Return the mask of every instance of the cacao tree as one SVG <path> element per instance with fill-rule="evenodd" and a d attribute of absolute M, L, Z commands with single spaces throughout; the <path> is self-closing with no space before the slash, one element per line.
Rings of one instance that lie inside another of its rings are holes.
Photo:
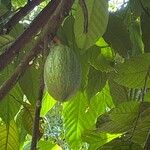
<path fill-rule="evenodd" d="M 113 0 L 10 0 L 1 0 L 0 3 L 0 100 L 0 150 L 71 150 L 150 150 L 150 45 L 150 1 L 146 0 L 118 0 L 117 2 Z"/>

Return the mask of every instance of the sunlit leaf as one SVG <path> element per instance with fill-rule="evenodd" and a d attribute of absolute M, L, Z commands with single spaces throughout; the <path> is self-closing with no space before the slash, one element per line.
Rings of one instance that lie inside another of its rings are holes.
<path fill-rule="evenodd" d="M 75 20 L 74 30 L 77 44 L 80 48 L 84 50 L 95 44 L 94 43 L 105 33 L 103 32 L 105 32 L 108 20 L 108 2 L 104 0 L 92 0 L 88 1 L 85 1 L 88 9 L 88 21 L 89 19 L 88 28 L 88 32 L 86 33 L 84 33 L 84 19 L 82 10 L 80 6 L 79 4 L 76 11 Z"/>
<path fill-rule="evenodd" d="M 10 150 L 18 150 L 19 148 L 19 140 L 18 131 L 16 125 L 14 121 L 10 121 L 10 123 L 6 124 L 0 124 L 0 149 L 3 150 L 7 150 L 5 149 Z"/>

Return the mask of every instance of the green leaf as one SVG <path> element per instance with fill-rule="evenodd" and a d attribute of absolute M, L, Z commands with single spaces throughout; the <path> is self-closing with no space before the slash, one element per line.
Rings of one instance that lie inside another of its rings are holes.
<path fill-rule="evenodd" d="M 113 48 L 115 52 L 118 52 L 121 56 L 126 57 L 128 56 L 128 54 L 130 51 L 132 47 L 132 44 L 130 38 L 129 33 L 126 26 L 125 25 L 121 19 L 114 14 L 110 14 L 107 29 L 103 37 L 106 42 Z"/>
<path fill-rule="evenodd" d="M 41 70 L 40 69 L 38 61 L 37 63 L 35 63 L 29 68 L 27 70 L 23 76 L 20 80 L 19 82 L 20 86 L 22 89 L 22 90 L 31 104 L 35 104 L 35 103 L 37 99 L 39 89 L 40 81 L 40 74 Z M 31 63 L 33 63 L 32 61 Z"/>
<path fill-rule="evenodd" d="M 134 143 L 130 141 L 125 140 L 127 139 L 120 138 L 116 138 L 118 139 L 115 139 L 104 145 L 100 148 L 97 150 L 143 150 L 143 148 L 137 144 Z"/>
<path fill-rule="evenodd" d="M 0 4 L 0 17 L 4 15 L 8 10 L 5 6 L 6 5 Z"/>
<path fill-rule="evenodd" d="M 110 95 L 108 95 L 109 91 L 107 85 L 104 89 L 91 99 L 91 103 L 89 103 L 89 101 L 85 95 L 84 93 L 79 92 L 68 102 L 64 104 L 63 113 L 65 131 L 65 136 L 67 141 L 71 147 L 71 148 L 75 149 L 79 149 L 80 146 L 82 142 L 81 140 L 81 136 L 83 132 L 87 129 L 93 128 L 95 126 L 96 120 L 98 116 L 106 111 L 106 107 L 110 108 L 114 107 L 113 106 Z"/>
<path fill-rule="evenodd" d="M 104 133 L 94 130 L 96 131 L 92 131 L 88 130 L 90 131 L 86 131 L 82 136 L 83 141 L 87 142 L 89 145 L 90 143 L 90 145 L 88 149 L 89 150 L 95 150 L 105 144 L 120 136 L 122 134 L 112 134 Z"/>
<path fill-rule="evenodd" d="M 145 77 L 147 73 L 149 65 L 150 65 L 150 53 L 146 53 L 148 54 L 143 54 L 136 57 L 135 57 L 125 60 L 125 62 L 121 64 L 119 64 L 115 67 L 115 71 L 111 74 L 113 77 L 115 82 L 117 82 L 117 83 L 130 88 L 142 88 L 144 85 Z M 150 80 L 148 80 L 147 83 L 147 87 L 149 87 L 150 85 Z"/>
<path fill-rule="evenodd" d="M 23 108 L 21 112 L 22 119 L 22 123 L 24 127 L 24 128 L 27 132 L 28 134 L 32 135 L 33 128 L 34 114 L 34 107 L 32 105 L 25 103 L 23 104 Z M 40 130 L 39 128 L 40 131 L 39 136 L 41 136 L 43 131 L 42 132 L 41 124 L 40 122 Z"/>
<path fill-rule="evenodd" d="M 146 52 L 150 52 L 150 30 L 149 29 L 150 19 L 147 15 L 147 14 L 144 13 L 141 18 L 141 24 L 142 34 L 142 38 L 144 45 L 144 51 Z"/>
<path fill-rule="evenodd" d="M 0 137 L 0 149 L 3 150 L 7 150 L 5 149 L 10 150 L 18 150 L 19 148 L 19 140 L 18 131 L 16 125 L 14 121 L 10 121 L 10 123 L 8 124 L 0 124 L 0 134 L 1 132 Z"/>
<path fill-rule="evenodd" d="M 3 35 L 1 36 L 0 37 L 0 54 L 3 53 L 4 50 L 9 46 L 10 46 L 10 45 L 15 39 L 12 37 L 8 35 Z"/>
<path fill-rule="evenodd" d="M 23 24 L 18 23 L 18 24 L 15 25 L 11 30 L 9 34 L 10 35 L 15 38 L 17 38 L 21 35 L 24 30 L 24 28 Z"/>
<path fill-rule="evenodd" d="M 98 46 L 95 45 L 91 47 L 86 51 L 86 53 L 84 54 L 90 65 L 92 65 L 94 68 L 103 72 L 107 72 L 112 70 L 112 65 L 113 61 L 109 54 L 105 51 L 109 51 L 107 49 L 103 50 L 105 49 L 102 49 Z"/>
<path fill-rule="evenodd" d="M 16 9 L 20 7 L 22 7 L 26 4 L 27 0 L 20 0 L 22 1 L 18 0 L 11 0 L 12 6 Z"/>
<path fill-rule="evenodd" d="M 24 107 L 21 112 L 22 123 L 24 127 L 24 128 L 27 132 L 28 134 L 32 135 L 33 122 L 34 118 L 34 108 L 30 105 L 26 103 L 23 104 Z"/>
<path fill-rule="evenodd" d="M 91 60 L 90 63 L 95 69 L 100 70 L 103 72 L 109 72 L 113 70 L 112 66 L 112 62 L 113 63 L 111 59 L 108 58 L 101 54 L 99 54 L 96 58 Z"/>
<path fill-rule="evenodd" d="M 70 48 L 71 46 L 74 50 L 75 45 L 76 45 L 75 41 L 74 28 L 74 17 L 71 15 L 65 19 L 62 27 L 58 30 L 57 34 L 59 38 L 60 38 L 62 43 L 69 46 Z"/>
<path fill-rule="evenodd" d="M 86 33 L 82 32 L 84 31 L 84 19 L 82 10 L 80 6 L 79 4 L 76 11 L 75 20 L 74 31 L 76 40 L 78 47 L 85 50 L 92 46 L 104 33 L 105 32 L 108 20 L 108 2 L 105 0 L 91 0 L 89 1 L 85 1 L 86 4 L 88 9 L 88 32 Z"/>
<path fill-rule="evenodd" d="M 41 150 L 62 150 L 61 147 L 56 144 L 55 144 L 50 141 L 44 141 L 40 140 L 38 143 L 38 148 Z"/>
<path fill-rule="evenodd" d="M 139 109 L 139 103 L 135 101 L 129 101 L 131 102 L 126 102 L 122 103 L 115 108 L 110 111 L 109 114 L 109 119 L 107 115 L 107 121 L 105 122 L 99 122 L 99 125 L 97 122 L 97 128 L 100 130 L 98 131 L 110 133 L 112 134 L 113 133 L 123 133 L 128 131 L 131 130 L 134 124 L 134 122 L 137 116 Z M 125 119 L 126 118 L 128 119 Z"/>
<path fill-rule="evenodd" d="M 142 36 L 140 22 L 138 21 L 134 21 L 129 27 L 130 36 L 132 43 L 133 47 L 132 45 L 132 56 L 135 56 L 140 54 L 144 52 L 144 46 L 142 40 Z"/>
<path fill-rule="evenodd" d="M 88 84 L 86 88 L 86 92 L 89 100 L 90 98 L 91 100 L 91 96 L 92 97 L 103 89 L 106 83 L 107 78 L 107 74 L 97 70 L 92 67 L 90 67 L 90 69 L 88 77 Z"/>
<path fill-rule="evenodd" d="M 110 93 L 112 97 L 114 104 L 117 105 L 128 100 L 128 92 L 126 88 L 125 87 L 118 84 L 111 79 L 110 79 L 108 83 L 109 83 L 110 91 Z"/>
<path fill-rule="evenodd" d="M 137 122 L 137 125 L 135 126 L 135 130 L 132 136 L 132 141 L 139 144 L 143 147 L 144 147 L 144 145 L 150 130 L 150 118 L 148 114 L 150 113 L 150 107 L 149 107 L 140 114 L 140 117 Z"/>
<path fill-rule="evenodd" d="M 15 116 L 19 110 L 21 106 L 23 99 L 23 94 L 19 85 L 17 83 L 12 89 L 4 98 L 0 103 L 0 116 L 3 120 L 3 121 L 7 123 L 11 120 L 13 120 Z M 0 84 L 1 84 L 8 78 L 10 74 L 14 71 L 13 66 L 11 63 L 10 66 L 5 68 L 1 73 L 0 71 Z"/>
<path fill-rule="evenodd" d="M 11 0 L 1 0 L 1 3 L 9 10 L 11 10 Z"/>
<path fill-rule="evenodd" d="M 41 116 L 45 116 L 50 109 L 55 105 L 56 101 L 56 100 L 53 99 L 48 93 L 47 91 L 44 95 L 43 99 L 42 100 L 42 104 L 41 113 L 40 111 Z"/>

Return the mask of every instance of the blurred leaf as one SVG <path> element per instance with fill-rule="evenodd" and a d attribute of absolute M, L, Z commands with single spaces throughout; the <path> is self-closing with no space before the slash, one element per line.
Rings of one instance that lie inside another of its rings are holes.
<path fill-rule="evenodd" d="M 9 10 L 11 10 L 11 0 L 1 0 L 1 3 Z"/>
<path fill-rule="evenodd" d="M 12 29 L 9 34 L 10 35 L 15 38 L 19 38 L 17 37 L 20 36 L 24 30 L 24 28 L 23 24 L 18 23 L 18 24 L 15 25 Z"/>
<path fill-rule="evenodd" d="M 15 39 L 12 37 L 8 35 L 4 35 L 0 36 L 0 54 L 9 46 L 10 46 L 11 43 L 14 42 Z"/>
<path fill-rule="evenodd" d="M 44 95 L 43 99 L 42 100 L 42 104 L 41 113 L 40 111 L 41 116 L 45 116 L 50 109 L 55 105 L 56 101 L 56 100 L 53 99 L 48 93 L 47 91 Z"/>
<path fill-rule="evenodd" d="M 94 44 L 104 33 L 105 32 L 108 20 L 108 2 L 104 0 L 92 0 L 90 1 L 85 1 L 88 9 L 88 21 L 89 19 L 88 26 L 88 32 L 86 33 L 84 33 L 84 19 L 82 10 L 80 5 L 78 4 L 77 10 L 76 11 L 75 20 L 74 31 L 76 39 L 77 44 L 79 47 L 80 48 L 84 50 L 89 48 L 90 46 L 94 45 Z"/>
<path fill-rule="evenodd" d="M 19 142 L 18 131 L 16 125 L 14 121 L 11 121 L 7 124 L 0 124 L 0 134 L 1 132 L 0 137 L 0 149 L 3 150 L 7 150 L 5 149 L 10 150 L 18 150 L 19 148 Z"/>
<path fill-rule="evenodd" d="M 125 62 L 121 64 L 119 64 L 115 67 L 115 71 L 110 75 L 112 75 L 115 82 L 117 82 L 117 83 L 130 88 L 142 88 L 144 85 L 145 77 L 148 70 L 148 68 L 150 64 L 150 55 L 148 52 L 147 54 L 143 54 L 136 57 L 135 57 L 125 60 Z M 150 80 L 148 80 L 147 83 L 147 87 L 150 87 Z"/>
<path fill-rule="evenodd" d="M 0 4 L 0 17 L 4 15 L 8 10 L 5 6 L 6 5 Z"/>

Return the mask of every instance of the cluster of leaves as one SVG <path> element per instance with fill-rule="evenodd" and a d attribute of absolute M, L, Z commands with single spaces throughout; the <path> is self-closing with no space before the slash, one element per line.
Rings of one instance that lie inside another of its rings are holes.
<path fill-rule="evenodd" d="M 108 13 L 108 2 L 105 0 L 87 0 L 86 4 L 88 11 L 88 29 L 86 34 L 84 31 L 84 17 L 82 8 L 76 0 L 74 4 L 69 16 L 67 16 L 62 25 L 57 32 L 57 35 L 63 44 L 68 46 L 76 52 L 82 67 L 82 80 L 80 88 L 76 94 L 67 102 L 60 104 L 57 102 L 45 91 L 43 96 L 41 112 L 40 129 L 38 147 L 41 150 L 54 149 L 70 149 L 77 150 L 82 149 L 97 150 L 111 150 L 115 149 L 132 150 L 136 149 L 143 150 L 149 135 L 150 125 L 150 90 L 149 92 L 150 84 L 149 74 L 150 70 L 150 36 L 149 32 L 150 16 L 150 2 L 145 0 L 141 2 L 136 0 L 130 0 L 126 6 L 114 13 Z M 33 125 L 33 121 L 36 101 L 39 89 L 39 80 L 41 69 L 41 55 L 33 62 L 24 75 L 4 99 L 0 103 L 0 145 L 1 149 L 16 150 L 21 149 L 28 150 L 30 146 Z M 0 36 L 0 53 L 2 53 L 24 30 L 27 25 L 25 20 L 35 17 L 30 14 L 14 27 L 9 34 Z M 4 23 L 8 21 L 13 12 L 10 8 L 18 9 L 26 3 L 26 1 L 8 0 L 2 0 L 0 7 L 0 22 L 2 27 Z M 0 72 L 0 83 L 2 84 L 11 74 L 18 63 L 23 57 L 26 52 L 31 49 L 35 39 L 33 39 L 22 51 L 9 66 Z M 43 1 L 37 10 L 44 8 L 48 1 Z M 37 15 L 37 11 L 33 14 Z"/>

